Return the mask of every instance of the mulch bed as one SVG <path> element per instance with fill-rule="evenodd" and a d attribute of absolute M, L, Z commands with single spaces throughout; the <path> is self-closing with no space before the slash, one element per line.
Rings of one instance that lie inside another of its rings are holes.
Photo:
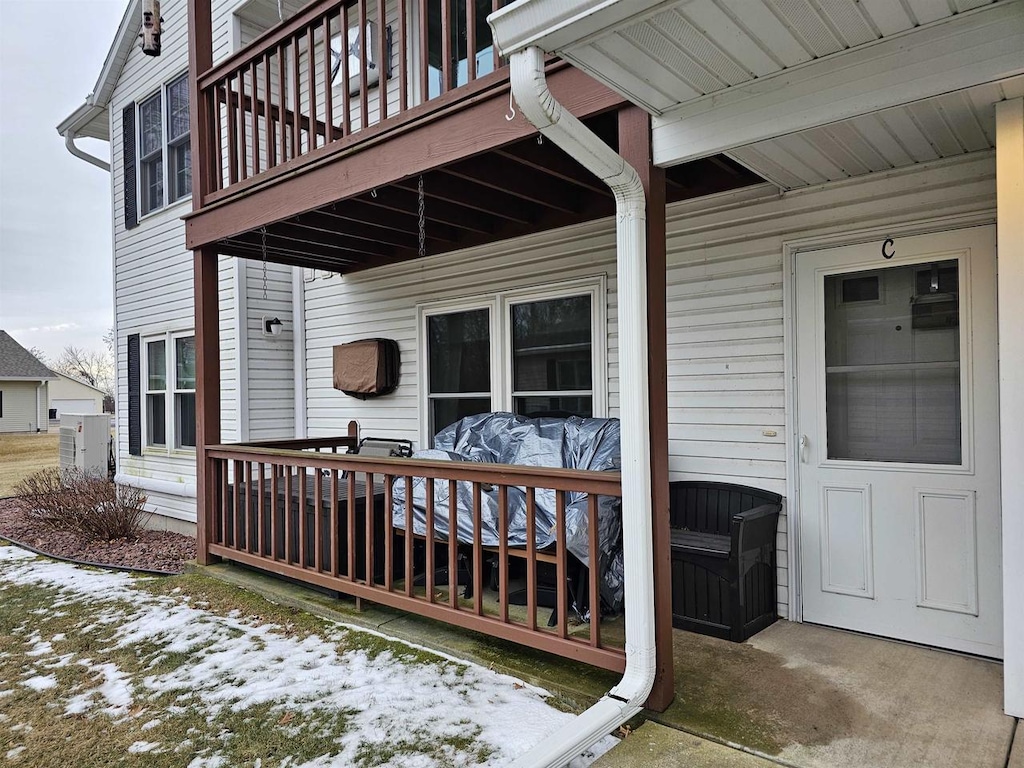
<path fill-rule="evenodd" d="M 111 541 L 90 541 L 70 532 L 52 530 L 34 521 L 26 515 L 21 500 L 14 498 L 0 500 L 0 538 L 6 536 L 29 545 L 43 552 L 57 557 L 125 568 L 174 572 L 181 573 L 187 561 L 196 559 L 195 537 L 163 531 L 144 530 L 136 539 L 119 539 Z"/>

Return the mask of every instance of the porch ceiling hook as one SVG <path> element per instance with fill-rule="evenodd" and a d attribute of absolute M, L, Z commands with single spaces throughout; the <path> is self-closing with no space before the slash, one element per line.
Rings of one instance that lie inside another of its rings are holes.
<path fill-rule="evenodd" d="M 506 114 L 505 119 L 510 122 L 515 119 L 516 113 L 514 102 L 513 93 L 510 88 L 509 97 L 509 112 Z"/>

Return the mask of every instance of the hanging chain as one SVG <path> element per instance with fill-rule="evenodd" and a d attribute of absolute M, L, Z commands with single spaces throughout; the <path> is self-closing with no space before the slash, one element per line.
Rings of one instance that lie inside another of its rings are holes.
<path fill-rule="evenodd" d="M 425 235 L 425 210 L 424 187 L 423 176 L 420 175 L 418 181 L 418 254 L 420 258 L 426 256 Z"/>
<path fill-rule="evenodd" d="M 267 233 L 266 226 L 262 226 L 260 231 L 261 235 L 262 270 L 262 280 L 263 298 L 265 302 L 267 299 Z"/>

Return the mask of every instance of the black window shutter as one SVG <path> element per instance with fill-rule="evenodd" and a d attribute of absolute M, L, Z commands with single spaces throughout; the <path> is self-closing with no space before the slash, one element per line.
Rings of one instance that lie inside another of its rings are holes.
<path fill-rule="evenodd" d="M 136 146 L 135 103 L 124 108 L 122 115 L 122 143 L 123 177 L 124 219 L 125 229 L 132 229 L 138 225 L 136 176 Z"/>
<path fill-rule="evenodd" d="M 127 337 L 128 347 L 128 423 L 129 455 L 142 455 L 141 424 L 141 362 L 140 337 L 137 333 Z"/>

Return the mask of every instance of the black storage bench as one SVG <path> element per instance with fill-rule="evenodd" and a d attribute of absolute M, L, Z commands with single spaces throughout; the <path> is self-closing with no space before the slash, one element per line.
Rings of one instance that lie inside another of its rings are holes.
<path fill-rule="evenodd" d="M 672 598 L 673 626 L 741 643 L 777 619 L 776 572 L 776 528 L 782 497 L 777 494 L 740 485 L 699 481 L 670 482 L 670 509 L 673 594 Z"/>

